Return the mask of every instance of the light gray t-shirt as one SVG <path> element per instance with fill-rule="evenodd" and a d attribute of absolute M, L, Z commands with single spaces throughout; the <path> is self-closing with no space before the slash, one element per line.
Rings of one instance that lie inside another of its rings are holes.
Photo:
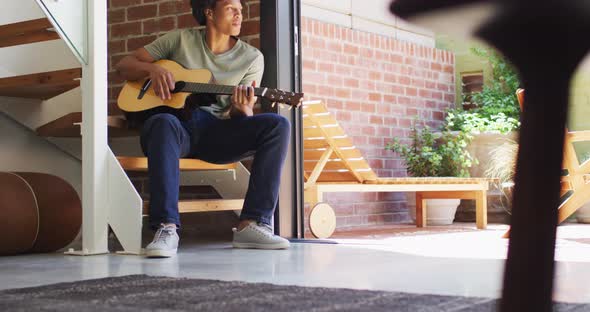
<path fill-rule="evenodd" d="M 264 59 L 262 53 L 257 49 L 239 39 L 232 49 L 216 56 L 205 43 L 205 30 L 192 28 L 176 30 L 162 36 L 144 47 L 155 60 L 166 59 L 175 61 L 187 69 L 209 69 L 213 74 L 217 84 L 235 86 L 240 84 L 249 85 L 255 80 L 258 87 L 261 81 L 264 69 Z M 219 118 L 224 119 L 230 117 L 227 113 L 231 104 L 230 95 L 217 96 L 217 102 L 208 107 L 200 108 L 210 112 Z"/>

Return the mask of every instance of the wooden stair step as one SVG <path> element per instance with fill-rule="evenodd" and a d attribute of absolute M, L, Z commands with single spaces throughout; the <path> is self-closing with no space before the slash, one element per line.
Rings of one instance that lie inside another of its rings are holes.
<path fill-rule="evenodd" d="M 220 211 L 241 210 L 243 206 L 244 200 L 242 199 L 217 199 L 211 200 L 183 200 L 179 201 L 179 212 L 182 213 L 201 212 L 216 211 Z M 149 201 L 144 201 L 143 210 L 144 216 L 149 214 L 148 204 L 149 206 Z"/>
<path fill-rule="evenodd" d="M 56 31 L 53 28 L 53 26 L 47 18 L 38 19 L 2 25 L 0 27 L 0 48 L 5 47 L 20 45 L 51 40 L 55 40 L 60 38 Z"/>
<path fill-rule="evenodd" d="M 227 164 L 221 164 L 223 165 L 209 163 L 198 159 L 194 159 L 182 158 L 180 161 L 180 170 L 183 171 L 215 170 L 235 170 L 237 167 L 237 163 Z M 119 162 L 123 168 L 128 171 L 147 171 L 148 163 L 146 157 L 134 157 L 116 156 Z"/>
<path fill-rule="evenodd" d="M 0 96 L 31 98 L 46 100 L 80 86 L 81 68 L 68 69 L 49 72 L 38 73 L 12 77 L 0 78 Z"/>
<path fill-rule="evenodd" d="M 82 112 L 74 112 L 63 116 L 40 127 L 36 131 L 39 136 L 48 137 L 81 137 L 80 130 L 81 132 Z M 127 122 L 124 118 L 117 116 L 107 116 L 108 133 L 109 137 L 121 137 L 136 136 L 139 134 L 137 131 L 128 129 Z"/>

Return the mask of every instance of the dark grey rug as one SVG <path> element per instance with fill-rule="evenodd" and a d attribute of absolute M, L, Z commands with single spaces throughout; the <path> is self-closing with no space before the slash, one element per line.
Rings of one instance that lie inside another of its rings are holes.
<path fill-rule="evenodd" d="M 231 282 L 208 280 L 131 275 L 127 276 L 58 284 L 29 288 L 0 291 L 0 311 L 146 311 L 150 310 L 165 311 L 397 311 L 417 312 L 436 311 L 495 311 L 496 300 L 480 298 L 411 294 L 394 292 L 288 286 L 257 283 Z M 590 305 L 556 304 L 556 311 L 590 311 Z"/>

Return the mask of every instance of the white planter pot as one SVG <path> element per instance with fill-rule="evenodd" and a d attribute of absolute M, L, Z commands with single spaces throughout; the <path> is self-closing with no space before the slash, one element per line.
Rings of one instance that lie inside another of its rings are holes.
<path fill-rule="evenodd" d="M 455 216 L 456 210 L 460 203 L 460 199 L 426 199 L 427 217 L 426 225 L 449 225 L 453 223 Z M 415 198 L 415 193 L 408 193 L 408 207 L 410 216 L 414 224 L 416 219 Z"/>
<path fill-rule="evenodd" d="M 488 168 L 490 163 L 491 151 L 498 146 L 510 140 L 516 141 L 518 138 L 518 132 L 511 132 L 506 134 L 484 133 L 476 134 L 467 148 L 468 152 L 479 161 L 479 164 L 473 166 L 469 169 L 471 177 L 485 177 L 485 172 Z"/>
<path fill-rule="evenodd" d="M 588 202 L 580 207 L 576 212 L 576 218 L 579 223 L 590 223 L 590 202 Z"/>

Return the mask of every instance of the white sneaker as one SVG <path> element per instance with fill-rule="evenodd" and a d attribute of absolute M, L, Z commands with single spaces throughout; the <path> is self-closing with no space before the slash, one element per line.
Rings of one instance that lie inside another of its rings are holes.
<path fill-rule="evenodd" d="M 253 222 L 240 231 L 233 227 L 233 247 L 236 248 L 270 249 L 288 249 L 291 243 L 286 239 L 273 234 L 272 228 L 268 225 L 261 223 Z"/>
<path fill-rule="evenodd" d="M 146 246 L 145 250 L 147 258 L 166 258 L 171 257 L 176 255 L 179 241 L 179 237 L 174 226 L 166 226 L 162 224 L 156 233 L 152 242 Z"/>

